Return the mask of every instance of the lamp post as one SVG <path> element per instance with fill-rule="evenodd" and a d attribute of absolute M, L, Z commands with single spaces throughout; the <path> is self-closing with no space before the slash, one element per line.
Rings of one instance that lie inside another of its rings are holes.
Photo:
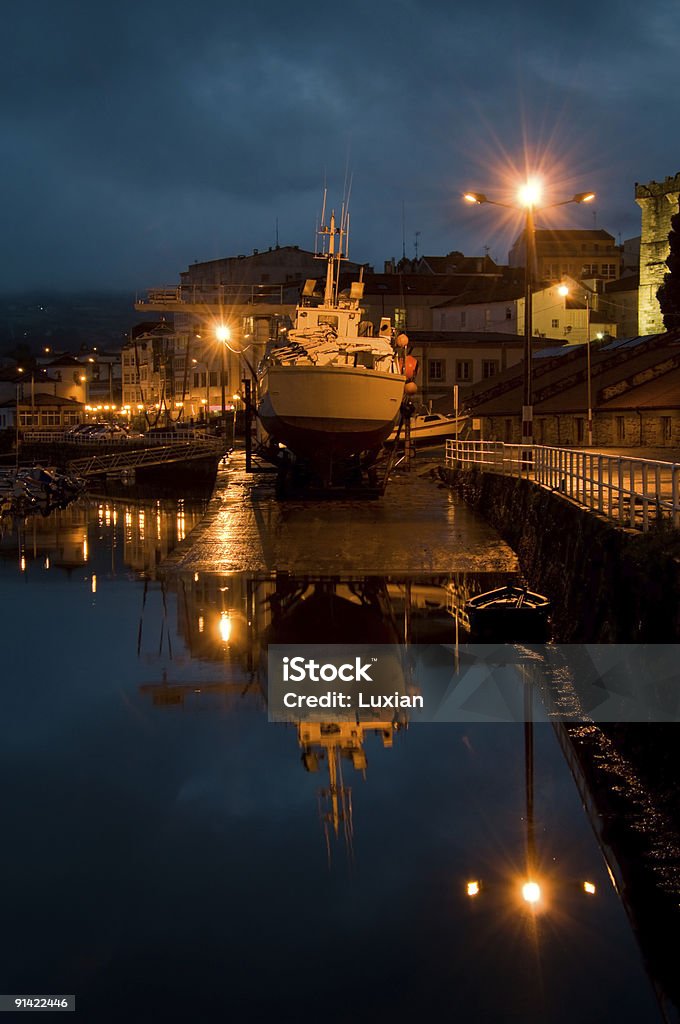
<path fill-rule="evenodd" d="M 226 427 L 226 348 L 231 336 L 230 329 L 226 326 L 221 324 L 216 327 L 216 336 L 221 345 L 221 411 L 222 433 L 226 447 L 226 436 L 227 432 Z"/>
<path fill-rule="evenodd" d="M 532 351 L 532 307 L 535 255 L 535 216 L 538 212 L 571 203 L 587 203 L 596 197 L 594 192 L 577 193 L 570 199 L 540 207 L 541 185 L 534 179 L 529 179 L 518 191 L 518 204 L 510 204 L 490 199 L 483 193 L 465 192 L 462 197 L 469 203 L 474 204 L 488 203 L 511 209 L 523 208 L 525 212 L 525 299 L 524 322 L 524 359 L 522 425 L 522 444 L 527 447 L 522 456 L 523 465 L 531 466 L 533 439 Z"/>
<path fill-rule="evenodd" d="M 590 296 L 587 290 L 584 294 L 586 306 L 586 346 L 587 368 L 587 441 L 588 447 L 593 447 L 593 422 L 591 376 L 591 350 L 590 327 Z M 569 294 L 569 288 L 565 285 L 561 285 L 558 289 L 559 294 L 565 297 Z"/>

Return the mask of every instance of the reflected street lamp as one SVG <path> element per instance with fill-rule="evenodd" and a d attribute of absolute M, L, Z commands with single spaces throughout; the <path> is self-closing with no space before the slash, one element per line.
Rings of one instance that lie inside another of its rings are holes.
<path fill-rule="evenodd" d="M 532 357 L 532 302 L 534 278 L 535 250 L 535 214 L 544 210 L 572 203 L 584 203 L 595 199 L 595 192 L 584 192 L 575 194 L 572 198 L 545 206 L 539 206 L 541 195 L 541 187 L 539 181 L 530 178 L 517 191 L 518 204 L 513 205 L 490 199 L 483 193 L 467 192 L 462 195 L 469 204 L 482 204 L 487 203 L 511 209 L 523 208 L 525 212 L 525 299 L 524 322 L 524 376 L 522 418 L 522 444 L 527 447 L 522 456 L 522 464 L 531 466 L 533 439 Z"/>

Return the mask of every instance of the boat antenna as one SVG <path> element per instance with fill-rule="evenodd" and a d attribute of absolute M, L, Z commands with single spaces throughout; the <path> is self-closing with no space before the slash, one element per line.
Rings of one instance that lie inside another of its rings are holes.
<path fill-rule="evenodd" d="M 327 188 L 324 183 L 321 217 L 319 227 L 317 233 L 317 240 L 319 233 L 324 231 L 325 225 L 325 218 L 327 195 Z M 322 241 L 322 253 L 324 250 L 324 244 Z M 315 243 L 315 255 L 317 252 L 317 246 Z"/>
<path fill-rule="evenodd" d="M 402 258 L 405 262 L 406 257 L 405 242 L 405 203 L 402 199 Z"/>
<path fill-rule="evenodd" d="M 278 217 L 276 217 L 275 226 L 275 246 L 277 250 L 279 247 L 279 222 Z"/>

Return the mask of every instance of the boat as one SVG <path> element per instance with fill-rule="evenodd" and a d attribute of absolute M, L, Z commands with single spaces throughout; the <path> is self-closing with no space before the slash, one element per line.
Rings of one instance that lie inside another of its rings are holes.
<path fill-rule="evenodd" d="M 468 421 L 467 417 L 463 417 L 439 413 L 426 412 L 410 417 L 410 443 L 417 445 L 440 444 L 448 438 L 454 438 L 460 435 Z M 396 426 L 387 439 L 386 444 L 392 444 L 398 439 L 403 445 L 405 436 L 405 427 L 403 423 L 400 430 Z"/>
<path fill-rule="evenodd" d="M 347 216 L 343 213 L 338 227 L 333 213 L 328 226 L 320 229 L 327 250 L 318 255 L 326 261 L 325 289 L 321 301 L 314 295 L 316 281 L 306 280 L 292 327 L 281 338 L 269 344 L 258 372 L 257 416 L 268 438 L 271 461 L 287 461 L 306 467 L 310 479 L 324 487 L 346 484 L 374 462 L 400 413 L 407 376 L 405 348 L 409 340 L 402 334 L 395 341 L 389 318 L 382 318 L 377 335 L 371 322 L 362 319 L 363 281 L 353 282 L 348 292 L 339 293 L 340 266 L 346 256 Z"/>
<path fill-rule="evenodd" d="M 548 597 L 529 591 L 525 586 L 508 585 L 477 595 L 464 604 L 469 621 L 471 638 L 477 641 L 499 643 L 544 643 L 548 637 L 548 620 L 550 605 Z"/>

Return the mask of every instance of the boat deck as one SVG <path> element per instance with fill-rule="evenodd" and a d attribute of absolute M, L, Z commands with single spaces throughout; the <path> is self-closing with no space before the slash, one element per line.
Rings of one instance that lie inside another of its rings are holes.
<path fill-rule="evenodd" d="M 353 500 L 325 501 L 277 501 L 274 496 L 275 474 L 261 469 L 247 475 L 243 452 L 234 452 L 225 471 L 221 469 L 207 516 L 163 564 L 164 571 L 270 573 L 276 571 L 315 576 L 382 575 L 416 576 L 480 571 L 517 572 L 517 558 L 504 540 L 437 479 L 435 462 L 416 459 L 410 472 L 394 474 L 383 497 L 376 501 Z"/>

